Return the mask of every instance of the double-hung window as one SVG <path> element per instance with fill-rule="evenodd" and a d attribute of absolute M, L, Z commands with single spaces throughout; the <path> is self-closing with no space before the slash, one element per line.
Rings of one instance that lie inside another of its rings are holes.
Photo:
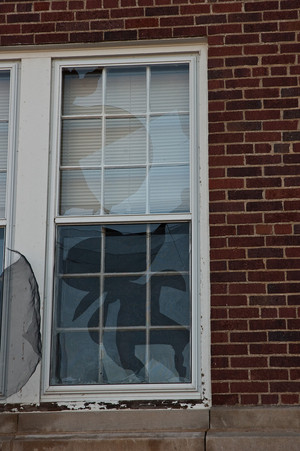
<path fill-rule="evenodd" d="M 16 94 L 16 86 L 17 68 L 15 64 L 6 64 L 2 63 L 0 66 L 0 272 L 1 276 L 0 283 L 0 396 L 4 389 L 5 373 L 6 335 L 7 317 L 7 293 L 4 288 L 4 266 L 9 264 L 9 256 L 5 248 L 10 247 L 11 239 L 12 194 L 13 182 L 13 167 L 15 138 Z"/>
<path fill-rule="evenodd" d="M 201 375 L 202 357 L 199 351 L 202 319 L 201 302 L 207 302 L 204 285 L 201 281 L 201 220 L 207 216 L 205 207 L 200 221 L 200 187 L 201 171 L 199 149 L 201 126 L 206 133 L 205 106 L 203 118 L 199 116 L 200 80 L 199 55 L 169 54 L 162 57 L 109 58 L 78 60 L 57 60 L 54 67 L 53 148 L 51 187 L 49 246 L 49 275 L 54 267 L 54 278 L 51 290 L 52 306 L 48 321 L 51 336 L 49 340 L 45 394 L 51 396 L 64 395 L 73 401 L 84 394 L 87 400 L 99 394 L 105 399 L 194 398 L 203 397 Z M 208 245 L 204 236 L 203 249 Z"/>

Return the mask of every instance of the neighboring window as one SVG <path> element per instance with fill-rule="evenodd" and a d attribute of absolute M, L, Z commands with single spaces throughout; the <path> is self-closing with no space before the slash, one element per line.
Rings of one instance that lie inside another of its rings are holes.
<path fill-rule="evenodd" d="M 6 333 L 7 317 L 7 306 L 5 292 L 3 285 L 5 277 L 4 274 L 4 261 L 9 265 L 7 254 L 5 259 L 6 249 L 10 242 L 10 230 L 12 202 L 12 169 L 14 138 L 15 95 L 16 85 L 15 81 L 16 71 L 15 66 L 0 65 L 0 272 L 1 276 L 0 283 L 0 394 L 3 390 L 5 366 L 4 364 L 5 354 Z"/>
<path fill-rule="evenodd" d="M 50 229 L 50 270 L 54 266 L 53 300 L 49 374 L 45 393 L 68 394 L 70 399 L 77 395 L 97 393 L 125 399 L 139 397 L 143 399 L 167 397 L 189 398 L 198 396 L 201 389 L 200 323 L 199 290 L 201 279 L 199 257 L 199 154 L 197 57 L 192 55 L 160 58 L 109 60 L 55 62 L 55 92 L 60 100 L 54 102 L 54 114 L 60 115 L 54 128 L 53 149 L 58 149 L 53 158 L 52 181 L 56 180 L 56 196 L 51 199 L 55 227 Z"/>

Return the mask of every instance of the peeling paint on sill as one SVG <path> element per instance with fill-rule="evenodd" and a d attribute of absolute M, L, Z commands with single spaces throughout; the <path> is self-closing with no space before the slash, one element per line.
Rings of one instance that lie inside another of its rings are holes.
<path fill-rule="evenodd" d="M 52 403 L 30 404 L 6 404 L 0 405 L 0 412 L 21 412 L 70 411 L 92 411 L 115 410 L 128 410 L 151 409 L 163 409 L 168 410 L 179 409 L 177 410 L 186 409 L 203 409 L 203 407 L 209 407 L 209 404 L 207 400 L 198 400 L 174 401 L 170 400 L 162 401 L 142 401 L 124 401 L 116 403 L 86 402 Z"/>

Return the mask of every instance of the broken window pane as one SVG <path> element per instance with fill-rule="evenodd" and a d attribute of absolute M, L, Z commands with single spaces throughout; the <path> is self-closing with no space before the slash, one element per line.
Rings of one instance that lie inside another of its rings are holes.
<path fill-rule="evenodd" d="M 51 371 L 51 384 L 78 384 L 176 383 L 190 381 L 190 244 L 190 228 L 188 223 L 162 223 L 158 224 L 137 224 L 97 226 L 58 226 L 56 276 L 56 303 L 53 330 L 53 351 Z M 84 347 L 85 351 L 77 352 Z"/>

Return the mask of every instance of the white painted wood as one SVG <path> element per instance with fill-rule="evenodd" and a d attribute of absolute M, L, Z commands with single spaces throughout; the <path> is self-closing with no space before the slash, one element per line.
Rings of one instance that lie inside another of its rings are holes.
<path fill-rule="evenodd" d="M 15 200 L 14 230 L 12 248 L 23 254 L 31 264 L 39 286 L 41 298 L 42 300 L 44 295 L 44 274 L 46 258 L 45 251 L 47 212 L 48 171 L 50 103 L 51 71 L 51 58 L 34 58 L 21 60 L 19 111 L 19 128 L 17 152 L 17 160 Z M 27 388 L 23 388 L 21 393 L 10 397 L 9 402 L 39 402 L 40 373 L 39 366 Z"/>

